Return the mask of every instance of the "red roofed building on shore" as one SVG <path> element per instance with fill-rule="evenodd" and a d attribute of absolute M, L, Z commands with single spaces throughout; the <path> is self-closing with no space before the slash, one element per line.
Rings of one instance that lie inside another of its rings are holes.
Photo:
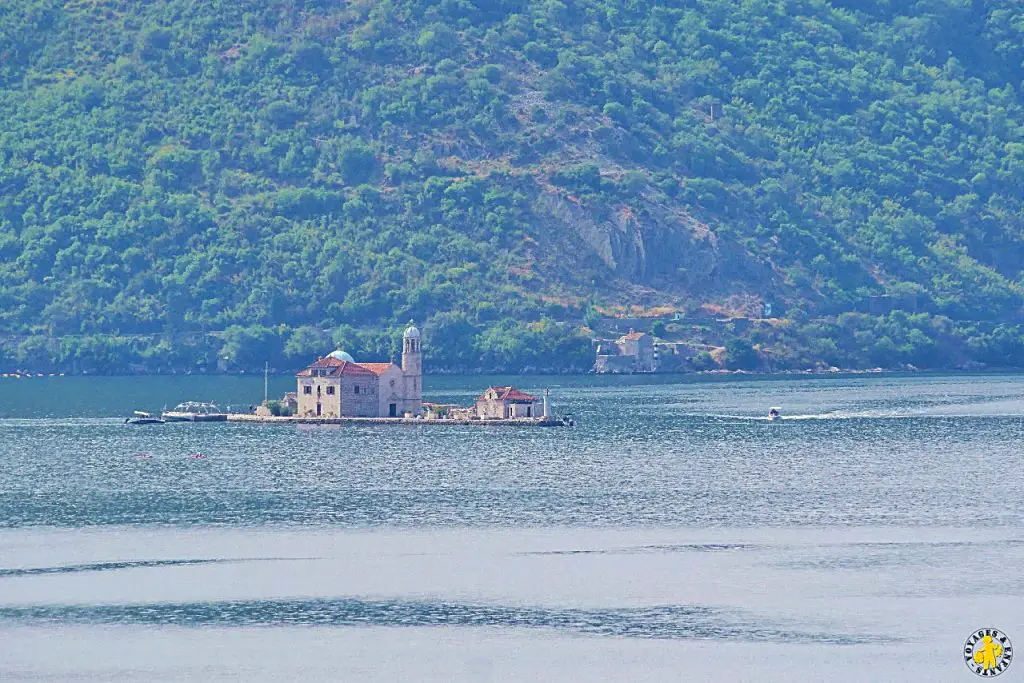
<path fill-rule="evenodd" d="M 422 379 L 421 334 L 411 323 L 403 335 L 402 366 L 391 363 L 358 363 L 348 354 L 339 350 L 321 358 L 297 373 L 297 415 L 303 417 L 399 417 L 422 412 Z"/>
<path fill-rule="evenodd" d="M 534 418 L 543 416 L 543 407 L 541 402 L 535 397 L 510 386 L 504 387 L 490 387 L 475 399 L 475 407 L 477 418 L 486 419 Z"/>

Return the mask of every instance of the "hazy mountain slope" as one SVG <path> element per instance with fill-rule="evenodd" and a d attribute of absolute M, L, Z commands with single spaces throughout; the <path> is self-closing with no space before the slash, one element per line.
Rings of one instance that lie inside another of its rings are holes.
<path fill-rule="evenodd" d="M 121 0 L 11 0 L 0 11 L 0 332 L 11 334 L 163 334 L 169 340 L 200 331 L 274 326 L 270 346 L 292 341 L 295 356 L 325 343 L 309 330 L 378 325 L 454 312 L 447 325 L 468 325 L 476 335 L 547 316 L 577 322 L 590 305 L 748 306 L 762 299 L 816 316 L 863 310 L 873 294 L 916 294 L 919 310 L 960 320 L 1014 320 L 1022 303 L 1024 144 L 1021 134 L 1024 15 L 1013 0 L 890 2 L 655 2 L 476 0 L 361 2 L 257 0 L 140 3 Z"/>

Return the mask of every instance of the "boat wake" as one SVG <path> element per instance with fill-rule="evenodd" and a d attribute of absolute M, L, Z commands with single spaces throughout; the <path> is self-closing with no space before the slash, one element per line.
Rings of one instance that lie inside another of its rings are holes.
<path fill-rule="evenodd" d="M 727 421 L 784 422 L 816 420 L 880 420 L 925 419 L 976 418 L 1021 418 L 1020 413 L 1004 412 L 992 413 L 970 412 L 942 412 L 935 410 L 919 409 L 917 410 L 839 410 L 820 413 L 784 414 L 777 418 L 761 415 L 750 415 L 707 413 L 683 413 L 684 417 Z"/>
<path fill-rule="evenodd" d="M 687 417 L 735 421 L 772 422 L 782 422 L 816 420 L 878 419 L 900 419 L 930 417 L 943 418 L 949 415 L 905 412 L 905 411 L 832 411 L 823 413 L 795 414 L 786 414 L 776 418 L 760 415 L 749 415 L 702 413 L 688 413 L 683 416 Z"/>

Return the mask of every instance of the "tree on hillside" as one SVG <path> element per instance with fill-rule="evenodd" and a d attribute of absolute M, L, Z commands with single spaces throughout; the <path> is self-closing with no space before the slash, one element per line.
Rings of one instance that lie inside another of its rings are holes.
<path fill-rule="evenodd" d="M 756 370 L 760 365 L 760 358 L 758 353 L 749 342 L 744 339 L 738 338 L 732 338 L 726 344 L 724 359 L 724 364 L 728 369 L 737 370 Z"/>

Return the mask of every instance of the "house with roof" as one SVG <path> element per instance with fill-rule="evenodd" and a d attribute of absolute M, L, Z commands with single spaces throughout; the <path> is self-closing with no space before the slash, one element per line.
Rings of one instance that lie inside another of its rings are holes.
<path fill-rule="evenodd" d="M 595 362 L 595 373 L 617 373 L 654 372 L 657 368 L 657 362 L 653 337 L 648 334 L 630 329 L 628 333 L 620 337 L 612 344 L 602 342 L 598 344 Z"/>
<path fill-rule="evenodd" d="M 479 396 L 475 400 L 475 408 L 476 416 L 481 419 L 497 419 L 530 418 L 542 417 L 545 411 L 541 402 L 535 397 L 510 386 L 503 387 L 489 387 Z"/>
<path fill-rule="evenodd" d="M 399 417 L 419 414 L 422 408 L 422 380 L 421 333 L 415 326 L 411 324 L 403 334 L 403 349 L 401 366 L 388 362 L 356 362 L 351 355 L 341 350 L 337 350 L 317 360 L 297 373 L 297 415 L 303 417 Z"/>

